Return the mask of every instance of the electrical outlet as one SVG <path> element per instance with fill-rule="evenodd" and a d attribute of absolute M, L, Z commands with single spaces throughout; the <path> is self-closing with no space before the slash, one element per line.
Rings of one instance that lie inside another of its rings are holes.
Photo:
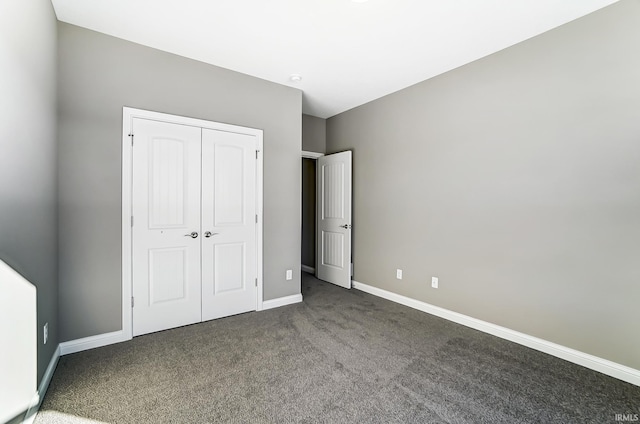
<path fill-rule="evenodd" d="M 438 277 L 432 277 L 432 279 L 431 284 L 432 288 L 438 288 Z"/>
<path fill-rule="evenodd" d="M 402 280 L 403 276 L 402 277 L 403 271 L 401 269 L 397 269 L 396 272 L 396 278 L 400 280 Z"/>
<path fill-rule="evenodd" d="M 45 346 L 48 340 L 48 323 L 45 323 L 44 327 L 43 328 L 43 339 Z"/>
<path fill-rule="evenodd" d="M 286 280 L 292 280 L 293 276 L 292 274 L 292 270 L 287 270 L 286 273 Z"/>

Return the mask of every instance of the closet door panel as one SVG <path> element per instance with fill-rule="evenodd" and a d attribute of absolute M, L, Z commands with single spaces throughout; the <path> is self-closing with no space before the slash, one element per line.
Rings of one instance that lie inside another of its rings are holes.
<path fill-rule="evenodd" d="M 251 135 L 208 129 L 203 129 L 202 140 L 202 229 L 205 236 L 202 240 L 202 312 L 203 320 L 207 320 L 255 310 L 257 305 L 256 270 L 257 259 L 256 230 L 256 157 L 257 141 L 255 136 Z"/>
<path fill-rule="evenodd" d="M 142 119 L 133 119 L 134 138 L 133 159 L 133 292 L 134 302 L 132 319 L 134 336 L 201 321 L 201 281 L 200 246 L 201 172 L 201 129 L 187 126 Z"/>

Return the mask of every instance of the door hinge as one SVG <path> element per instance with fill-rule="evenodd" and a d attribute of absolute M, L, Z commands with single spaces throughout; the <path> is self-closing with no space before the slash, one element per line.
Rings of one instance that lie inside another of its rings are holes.
<path fill-rule="evenodd" d="M 256 159 L 258 159 L 258 153 L 259 155 L 260 150 L 256 150 Z"/>
<path fill-rule="evenodd" d="M 255 223 L 258 223 L 258 216 L 256 213 L 255 218 Z"/>
<path fill-rule="evenodd" d="M 135 134 L 131 133 L 128 135 L 131 139 L 131 146 L 135 145 L 134 144 L 134 135 Z"/>
<path fill-rule="evenodd" d="M 255 282 L 255 287 L 259 286 L 258 285 L 258 280 L 256 277 Z"/>
<path fill-rule="evenodd" d="M 133 309 L 134 305 L 134 297 L 131 297 L 131 306 Z"/>
<path fill-rule="evenodd" d="M 131 216 L 131 227 L 135 226 L 134 225 L 134 218 L 135 217 Z"/>

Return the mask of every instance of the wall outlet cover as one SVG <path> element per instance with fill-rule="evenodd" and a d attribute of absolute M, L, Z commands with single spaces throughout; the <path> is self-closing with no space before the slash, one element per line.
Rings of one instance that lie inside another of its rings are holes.
<path fill-rule="evenodd" d="M 432 277 L 432 281 L 431 284 L 432 288 L 438 288 L 438 277 Z"/>
<path fill-rule="evenodd" d="M 396 278 L 400 280 L 404 277 L 402 277 L 403 271 L 401 269 L 397 269 L 396 272 Z"/>

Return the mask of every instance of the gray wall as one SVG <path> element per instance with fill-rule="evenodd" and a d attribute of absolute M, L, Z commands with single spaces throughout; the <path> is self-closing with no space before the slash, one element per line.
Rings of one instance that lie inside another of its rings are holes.
<path fill-rule="evenodd" d="M 315 235 L 316 213 L 316 160 L 304 158 L 302 161 L 302 238 L 301 261 L 302 264 L 310 267 L 315 268 L 316 239 Z"/>
<path fill-rule="evenodd" d="M 22 274 L 37 287 L 37 315 L 38 365 L 38 383 L 42 377 L 58 343 L 57 300 L 58 291 L 57 278 L 56 143 L 56 20 L 50 0 L 3 0 L 0 11 L 0 109 L 3 114 L 0 124 L 0 257 Z M 43 346 L 42 326 L 49 322 L 49 342 Z"/>
<path fill-rule="evenodd" d="M 264 300 L 300 293 L 300 220 L 301 188 L 300 177 L 301 125 L 301 91 L 142 46 L 64 23 L 59 23 L 59 81 L 60 303 L 61 340 L 66 341 L 121 329 L 121 149 L 122 107 L 126 106 L 256 128 L 264 129 Z M 294 269 L 294 281 L 285 281 L 285 269 Z"/>
<path fill-rule="evenodd" d="M 326 119 L 304 114 L 302 117 L 302 150 L 319 153 L 326 153 Z"/>
<path fill-rule="evenodd" d="M 627 0 L 483 59 L 329 119 L 327 125 L 327 152 L 354 149 L 354 256 L 355 280 L 484 320 L 638 369 L 640 365 L 640 340 L 638 334 L 640 290 L 640 0 Z M 430 276 L 440 277 L 440 289 L 430 289 Z M 395 280 L 395 268 L 404 269 L 404 280 Z"/>

